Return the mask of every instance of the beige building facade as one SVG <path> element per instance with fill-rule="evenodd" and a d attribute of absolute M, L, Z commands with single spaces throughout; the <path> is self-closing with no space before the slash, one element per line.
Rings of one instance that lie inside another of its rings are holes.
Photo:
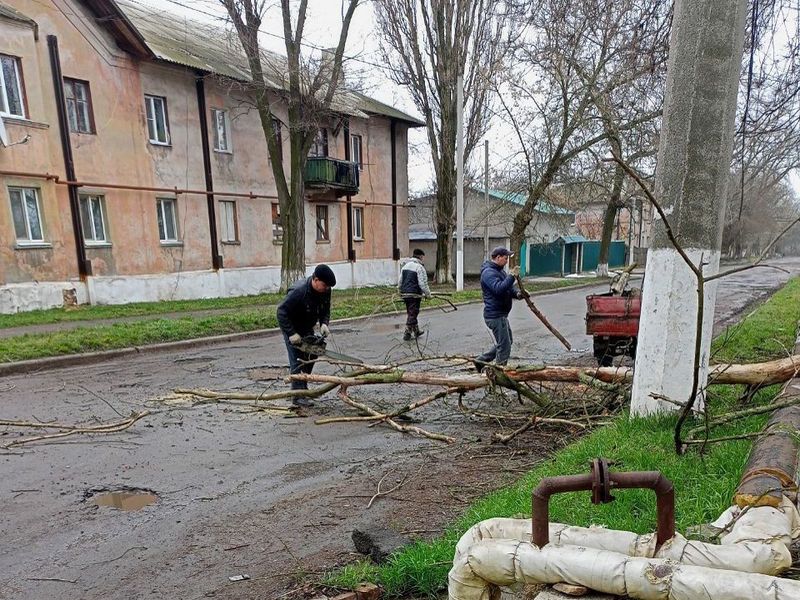
<path fill-rule="evenodd" d="M 193 23 L 123 0 L 0 0 L 0 291 L 0 313 L 58 306 L 74 301 L 98 304 L 241 295 L 276 290 L 279 285 L 282 229 L 274 179 L 260 121 L 247 92 L 245 62 L 231 34 L 200 23 Z M 408 252 L 407 131 L 421 121 L 360 94 L 344 90 L 336 96 L 335 115 L 320 124 L 320 136 L 306 171 L 306 261 L 310 269 L 319 262 L 330 263 L 343 287 L 394 283 L 400 257 Z M 289 153 L 286 115 L 276 89 L 273 104 L 287 169 Z M 272 56 L 279 70 L 281 58 Z"/>

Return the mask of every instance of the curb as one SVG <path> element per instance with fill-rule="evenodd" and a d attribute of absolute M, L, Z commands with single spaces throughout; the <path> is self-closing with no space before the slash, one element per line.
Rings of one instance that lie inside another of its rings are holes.
<path fill-rule="evenodd" d="M 142 354 L 184 349 L 230 342 L 266 336 L 280 332 L 280 328 L 268 328 L 244 332 L 196 338 L 102 351 L 48 357 L 4 363 L 0 363 L 0 377 L 13 375 L 37 373 L 42 371 L 80 365 L 94 364 L 105 361 L 128 356 L 137 356 Z M 597 286 L 603 283 L 595 282 L 580 284 L 559 288 L 532 292 L 530 296 L 542 296 Z M 405 314 L 405 311 L 399 310 L 339 319 L 331 322 L 338 324 L 363 321 L 371 318 Z M 454 303 L 455 307 L 481 303 L 482 299 Z M 422 308 L 421 312 L 439 310 L 439 306 Z"/>

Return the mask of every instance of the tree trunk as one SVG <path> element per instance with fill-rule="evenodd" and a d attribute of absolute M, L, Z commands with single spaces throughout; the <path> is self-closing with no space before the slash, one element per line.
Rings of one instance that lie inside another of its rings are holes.
<path fill-rule="evenodd" d="M 292 139 L 291 165 L 290 170 L 290 194 L 281 205 L 281 214 L 284 228 L 281 258 L 281 292 L 286 292 L 293 283 L 305 276 L 305 213 L 304 172 L 305 158 L 300 148 L 295 149 L 295 144 L 302 145 L 300 141 Z"/>
<path fill-rule="evenodd" d="M 618 210 L 613 199 L 608 204 L 605 209 L 597 270 L 597 275 L 601 277 L 608 277 L 608 266 L 611 240 L 614 224 Z"/>
<path fill-rule="evenodd" d="M 438 283 L 453 283 L 451 250 L 454 228 L 456 187 L 455 174 L 455 158 L 452 150 L 443 146 L 439 171 L 437 175 L 436 205 L 434 213 L 437 242 L 437 254 L 435 270 L 435 278 Z"/>

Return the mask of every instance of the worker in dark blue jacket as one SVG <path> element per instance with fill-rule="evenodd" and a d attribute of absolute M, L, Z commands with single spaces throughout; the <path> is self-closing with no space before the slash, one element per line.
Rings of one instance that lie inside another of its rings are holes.
<path fill-rule="evenodd" d="M 506 365 L 509 359 L 513 338 L 508 319 L 512 306 L 513 299 L 522 297 L 515 284 L 515 278 L 519 273 L 519 267 L 513 267 L 507 274 L 504 270 L 509 260 L 514 254 L 504 247 L 496 247 L 491 254 L 491 260 L 485 261 L 481 268 L 481 275 L 480 279 L 484 305 L 483 315 L 485 323 L 492 333 L 495 342 L 491 349 L 478 356 L 474 361 L 475 367 L 479 372 L 487 364 L 493 361 L 498 365 Z"/>
<path fill-rule="evenodd" d="M 331 305 L 331 288 L 336 285 L 336 279 L 331 267 L 321 263 L 314 270 L 312 276 L 299 281 L 290 288 L 286 296 L 277 309 L 277 317 L 285 342 L 289 359 L 291 374 L 312 372 L 316 356 L 302 351 L 299 347 L 303 342 L 303 338 L 314 333 L 315 326 L 319 323 L 321 336 L 326 337 L 330 334 L 329 324 Z M 297 396 L 293 398 L 293 405 L 300 407 L 308 407 L 314 404 L 309 398 Z M 307 389 L 307 382 L 291 381 L 291 390 Z"/>

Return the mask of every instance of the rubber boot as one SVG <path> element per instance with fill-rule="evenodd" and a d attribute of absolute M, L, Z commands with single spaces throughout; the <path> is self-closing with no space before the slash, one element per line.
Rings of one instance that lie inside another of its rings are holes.
<path fill-rule="evenodd" d="M 412 334 L 413 330 L 411 328 L 407 327 L 406 328 L 403 335 L 403 340 L 406 341 L 410 341 L 412 338 Z"/>
<path fill-rule="evenodd" d="M 412 331 L 415 338 L 418 338 L 423 335 L 424 332 L 419 329 L 418 326 L 414 326 Z"/>

